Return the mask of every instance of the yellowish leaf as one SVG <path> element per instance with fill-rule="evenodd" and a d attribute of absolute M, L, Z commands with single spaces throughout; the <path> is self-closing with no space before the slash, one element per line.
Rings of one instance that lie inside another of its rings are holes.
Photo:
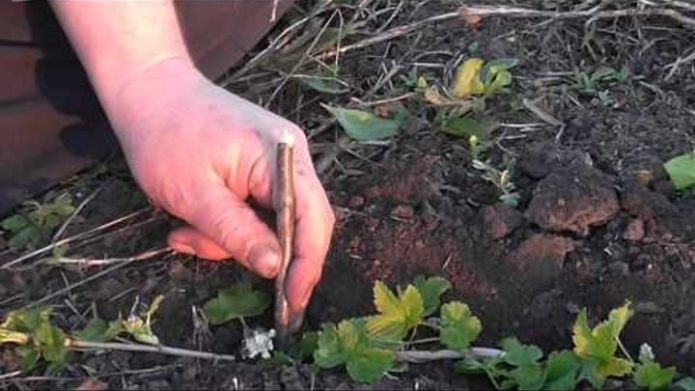
<path fill-rule="evenodd" d="M 621 377 L 631 373 L 633 364 L 629 361 L 625 359 L 613 357 L 606 362 L 598 367 L 597 372 L 604 377 Z"/>
<path fill-rule="evenodd" d="M 452 89 L 453 96 L 459 98 L 465 98 L 475 94 L 480 94 L 484 92 L 484 86 L 480 78 L 481 71 L 485 60 L 478 58 L 472 58 L 467 60 L 458 67 Z"/>

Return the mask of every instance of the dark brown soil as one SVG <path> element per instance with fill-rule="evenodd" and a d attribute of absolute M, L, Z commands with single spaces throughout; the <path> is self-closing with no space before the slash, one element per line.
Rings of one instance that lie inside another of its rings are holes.
<path fill-rule="evenodd" d="M 433 113 L 412 102 L 405 102 L 413 115 L 412 124 L 388 146 L 346 144 L 334 163 L 322 175 L 338 216 L 335 238 L 322 279 L 308 312 L 308 327 L 315 328 L 322 323 L 372 311 L 371 288 L 376 279 L 393 285 L 410 283 L 418 274 L 448 277 L 455 289 L 446 296 L 468 302 L 485 326 L 478 344 L 491 346 L 511 334 L 549 350 L 571 347 L 571 325 L 579 309 L 586 307 L 594 320 L 629 299 L 637 311 L 624 332 L 624 343 L 634 353 L 642 342 L 650 343 L 661 362 L 677 364 L 681 373 L 694 373 L 695 337 L 695 218 L 695 194 L 673 192 L 660 164 L 695 147 L 695 70 L 687 63 L 669 76 L 670 65 L 690 52 L 695 33 L 658 18 L 602 20 L 585 30 L 584 20 L 541 23 L 537 20 L 488 18 L 478 31 L 472 31 L 456 20 L 427 27 L 402 38 L 345 54 L 341 59 L 341 75 L 354 85 L 351 96 L 362 97 L 394 61 L 404 67 L 396 75 L 406 76 L 412 69 L 447 85 L 459 57 L 519 57 L 512 90 L 489 101 L 486 113 L 498 125 L 490 135 L 495 142 L 488 155 L 492 164 L 502 164 L 504 157 L 513 159 L 513 178 L 522 199 L 516 209 L 500 204 L 498 191 L 472 167 L 466 142 L 440 134 L 431 125 Z M 50 301 L 56 305 L 57 321 L 66 327 L 81 327 L 93 301 L 101 317 L 112 318 L 129 311 L 136 295 L 147 301 L 159 293 L 166 297 L 155 329 L 165 344 L 237 354 L 241 335 L 239 326 L 214 327 L 208 332 L 194 329 L 191 306 L 200 306 L 220 288 L 245 277 L 233 264 L 204 262 L 176 255 L 164 259 L 132 264 Z M 155 355 L 107 352 L 81 355 L 59 379 L 17 380 L 8 387 L 70 388 L 93 373 L 114 388 L 345 389 L 361 388 L 340 371 L 317 372 L 309 366 L 285 367 L 249 363 L 215 364 Z M 84 197 L 106 180 L 106 187 L 69 229 L 76 234 L 145 205 L 143 198 L 132 199 L 133 184 L 122 169 L 111 169 L 71 186 Z M 0 312 L 15 309 L 99 271 L 41 266 L 21 271 L 0 271 Z M 172 222 L 163 215 L 158 219 L 68 250 L 73 256 L 125 256 L 161 246 Z M 468 388 L 475 384 L 451 371 L 451 362 L 412 367 L 371 388 Z M 347 97 L 319 96 L 291 82 L 272 107 L 311 130 L 326 114 L 313 103 L 296 111 L 296 97 L 347 104 Z M 627 82 L 601 84 L 601 94 L 581 94 L 570 88 L 572 72 L 605 66 L 629 70 Z M 455 9 L 455 4 L 408 2 L 391 24 L 396 26 Z M 560 127 L 545 124 L 522 106 L 521 98 L 538 99 L 537 105 L 564 124 Z M 323 151 L 333 151 L 338 130 L 331 130 L 312 139 L 319 160 Z M 269 95 L 260 82 L 232 86 L 253 99 Z M 393 97 L 408 90 L 394 77 L 392 87 L 378 89 L 372 99 Z M 528 1 L 528 7 L 568 2 Z M 270 325 L 270 317 L 254 320 L 254 324 Z M 525 129 L 510 124 L 542 123 Z M 7 372 L 10 359 L 1 360 Z"/>

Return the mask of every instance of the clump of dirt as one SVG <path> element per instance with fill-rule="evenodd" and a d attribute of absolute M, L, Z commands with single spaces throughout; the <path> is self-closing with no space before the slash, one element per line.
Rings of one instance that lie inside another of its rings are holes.
<path fill-rule="evenodd" d="M 600 171 L 584 165 L 575 165 L 554 170 L 550 175 L 540 181 L 534 191 L 533 197 L 526 213 L 529 219 L 543 229 L 556 232 L 571 232 L 584 236 L 588 235 L 591 227 L 603 225 L 614 217 L 620 209 L 617 195 L 612 183 Z"/>

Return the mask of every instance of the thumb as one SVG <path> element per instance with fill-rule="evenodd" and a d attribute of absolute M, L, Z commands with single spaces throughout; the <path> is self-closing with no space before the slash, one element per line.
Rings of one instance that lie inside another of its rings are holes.
<path fill-rule="evenodd" d="M 266 278 L 272 278 L 277 274 L 280 263 L 280 248 L 276 236 L 267 225 L 263 223 L 252 209 L 224 187 L 206 191 L 205 197 L 200 201 L 194 211 L 183 217 L 194 227 L 185 227 L 172 232 L 169 238 L 169 243 L 172 248 L 187 253 L 194 253 L 200 257 L 218 260 L 228 258 L 233 258 L 250 270 Z"/>

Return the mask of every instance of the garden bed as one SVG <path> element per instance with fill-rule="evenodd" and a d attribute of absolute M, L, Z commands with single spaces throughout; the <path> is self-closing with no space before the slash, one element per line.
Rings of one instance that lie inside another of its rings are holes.
<path fill-rule="evenodd" d="M 636 313 L 622 334 L 627 350 L 637 353 L 642 342 L 649 343 L 660 362 L 676 365 L 681 373 L 692 375 L 695 352 L 695 194 L 675 191 L 662 163 L 695 148 L 695 71 L 693 30 L 664 15 L 563 19 L 487 16 L 479 23 L 458 17 L 423 25 L 407 33 L 365 47 L 349 46 L 434 16 L 458 11 L 458 2 L 375 1 L 323 7 L 286 42 L 236 72 L 228 89 L 263 103 L 307 129 L 320 173 L 338 216 L 335 235 L 324 273 L 307 314 L 307 329 L 318 329 L 321 323 L 371 313 L 373 282 L 406 285 L 420 275 L 446 277 L 454 286 L 444 297 L 466 302 L 483 323 L 483 332 L 475 345 L 494 347 L 504 337 L 513 336 L 547 350 L 572 348 L 572 325 L 581 307 L 597 320 L 629 299 Z M 38 261 L 41 255 L 0 271 L 0 310 L 3 314 L 38 300 L 55 306 L 56 323 L 67 330 L 82 328 L 95 309 L 101 318 L 112 319 L 129 312 L 137 296 L 147 303 L 157 294 L 165 295 L 153 329 L 166 345 L 238 355 L 242 338 L 240 325 L 206 326 L 191 315 L 219 290 L 247 278 L 270 290 L 273 284 L 246 276 L 232 263 L 214 263 L 168 253 L 153 258 L 86 267 Z M 151 353 L 105 352 L 76 355 L 61 375 L 20 375 L 0 381 L 4 388 L 70 388 L 93 375 L 113 388 L 340 389 L 364 388 L 340 370 L 315 372 L 310 365 L 281 366 L 260 362 L 217 363 Z M 46 195 L 47 200 L 67 190 L 76 206 L 93 194 L 62 237 L 74 236 L 138 210 L 134 217 L 62 248 L 70 258 L 125 258 L 165 246 L 166 232 L 178 223 L 148 206 L 117 157 Z M 519 59 L 509 88 L 488 98 L 476 118 L 483 122 L 489 147 L 479 156 L 470 149 L 470 137 L 455 137 L 440 131 L 435 119 L 437 110 L 416 92 L 418 77 L 444 89 L 452 84 L 456 67 L 471 57 Z M 311 74 L 315 59 L 293 70 L 286 63 L 303 31 L 312 37 L 326 25 L 344 32 L 340 47 L 347 48 L 337 59 L 329 53 L 336 46 L 314 47 L 328 65 L 339 61 L 340 94 L 319 93 L 286 73 Z M 319 103 L 364 109 L 389 109 L 397 101 L 410 115 L 397 136 L 378 142 L 352 142 Z M 417 365 L 371 386 L 377 388 L 462 388 L 487 385 L 484 379 L 453 374 L 452 361 Z M 509 168 L 518 203 L 511 207 L 500 200 L 501 191 L 472 162 L 480 158 L 494 171 Z M 572 11 L 581 1 L 528 1 L 522 6 L 538 9 Z M 269 39 L 280 35 L 300 17 L 297 9 L 279 25 Z M 606 10 L 634 9 L 639 1 L 613 1 Z M 12 352 L 5 348 L 0 363 L 6 373 L 12 372 Z M 25 251 L 5 250 L 0 257 L 2 264 L 16 259 Z M 255 325 L 272 325 L 269 315 L 249 321 Z M 591 77 L 607 67 L 614 71 L 606 77 Z M 98 273 L 103 273 L 80 286 L 71 286 Z M 304 11 L 316 5 L 302 3 Z"/>

